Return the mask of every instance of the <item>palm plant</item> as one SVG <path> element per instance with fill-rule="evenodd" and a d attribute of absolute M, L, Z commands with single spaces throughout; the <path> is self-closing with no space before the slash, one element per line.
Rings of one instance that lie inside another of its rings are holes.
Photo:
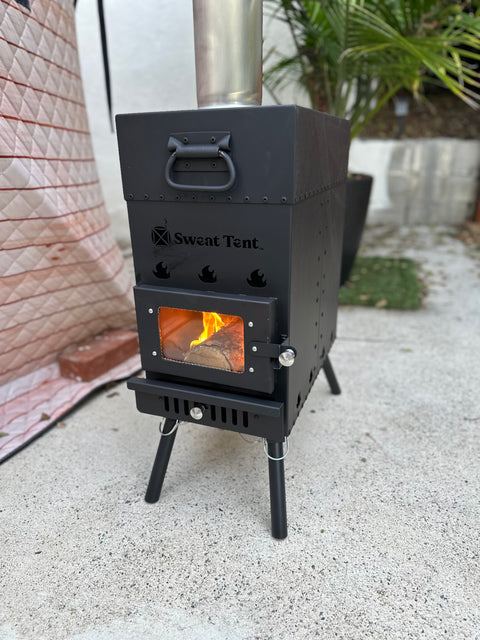
<path fill-rule="evenodd" d="M 274 14 L 289 26 L 295 49 L 292 55 L 281 55 L 276 49 L 269 53 L 276 60 L 265 73 L 265 85 L 278 102 L 278 91 L 294 78 L 307 91 L 312 107 L 351 120 L 353 138 L 392 97 L 404 89 L 420 97 L 427 83 L 441 84 L 473 108 L 480 108 L 480 76 L 478 64 L 480 60 L 480 0 L 453 3 L 442 0 L 266 0 L 271 6 Z"/>

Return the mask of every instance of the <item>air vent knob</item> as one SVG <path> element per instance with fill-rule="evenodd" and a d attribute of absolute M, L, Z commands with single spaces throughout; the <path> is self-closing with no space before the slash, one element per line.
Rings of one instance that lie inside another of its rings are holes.
<path fill-rule="evenodd" d="M 190 414 L 193 419 L 196 420 L 200 420 L 202 419 L 204 415 L 205 407 L 201 406 L 195 406 L 190 410 Z"/>

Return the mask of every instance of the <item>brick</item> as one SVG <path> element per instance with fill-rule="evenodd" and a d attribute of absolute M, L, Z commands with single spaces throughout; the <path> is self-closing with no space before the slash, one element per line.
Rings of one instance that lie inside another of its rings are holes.
<path fill-rule="evenodd" d="M 85 382 L 100 376 L 134 355 L 138 352 L 138 337 L 135 331 L 112 330 L 99 335 L 79 345 L 72 346 L 65 350 L 58 358 L 61 376 Z"/>

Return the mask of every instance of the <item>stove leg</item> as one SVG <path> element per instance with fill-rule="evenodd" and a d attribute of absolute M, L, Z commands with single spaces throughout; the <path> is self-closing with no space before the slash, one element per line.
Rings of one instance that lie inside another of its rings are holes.
<path fill-rule="evenodd" d="M 162 425 L 160 428 L 162 434 L 153 467 L 145 496 L 145 501 L 149 503 L 154 503 L 158 501 L 160 496 L 161 491 L 165 475 L 176 435 L 176 420 L 172 419 L 165 419 L 162 431 Z"/>
<path fill-rule="evenodd" d="M 283 443 L 268 441 L 270 498 L 271 514 L 271 528 L 273 537 L 279 539 L 283 539 L 287 537 L 287 524 L 286 501 L 283 453 Z M 280 458 L 280 460 L 274 460 L 271 458 Z"/>
<path fill-rule="evenodd" d="M 323 369 L 326 377 L 331 390 L 332 394 L 337 395 L 341 394 L 341 389 L 336 378 L 334 371 L 328 356 L 324 359 Z"/>

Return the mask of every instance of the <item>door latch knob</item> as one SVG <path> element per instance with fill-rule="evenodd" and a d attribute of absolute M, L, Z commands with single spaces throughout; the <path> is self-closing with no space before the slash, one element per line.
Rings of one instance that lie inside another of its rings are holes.
<path fill-rule="evenodd" d="M 281 365 L 287 367 L 289 367 L 293 365 L 295 360 L 296 354 L 294 350 L 289 348 L 287 348 L 279 354 L 278 359 Z"/>

